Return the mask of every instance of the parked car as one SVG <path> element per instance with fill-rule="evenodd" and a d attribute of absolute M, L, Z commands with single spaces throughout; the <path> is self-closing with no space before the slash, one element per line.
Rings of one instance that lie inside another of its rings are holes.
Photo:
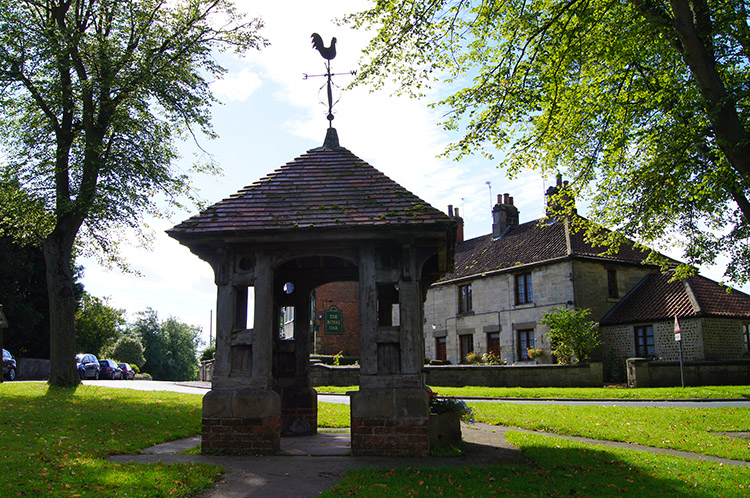
<path fill-rule="evenodd" d="M 109 379 L 113 380 L 122 379 L 122 371 L 118 365 L 114 360 L 108 359 L 99 360 L 100 370 L 100 379 Z"/>
<path fill-rule="evenodd" d="M 78 373 L 81 379 L 100 379 L 100 366 L 99 361 L 95 355 L 91 354 L 78 354 L 76 358 Z"/>
<path fill-rule="evenodd" d="M 122 379 L 127 380 L 134 380 L 135 374 L 135 372 L 129 364 L 125 363 L 118 363 L 118 365 L 122 372 Z"/>
<path fill-rule="evenodd" d="M 16 361 L 10 353 L 6 350 L 2 348 L 3 374 L 6 380 L 12 381 L 16 379 Z"/>

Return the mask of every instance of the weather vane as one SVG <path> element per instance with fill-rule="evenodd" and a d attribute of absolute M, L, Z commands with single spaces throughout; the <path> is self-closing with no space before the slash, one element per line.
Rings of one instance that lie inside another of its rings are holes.
<path fill-rule="evenodd" d="M 336 56 L 336 38 L 333 37 L 329 47 L 325 47 L 321 36 L 317 33 L 311 34 L 312 42 L 312 46 L 319 51 L 321 55 L 326 61 L 326 74 L 313 75 L 303 74 L 303 79 L 307 79 L 313 77 L 327 77 L 326 85 L 327 89 L 328 109 L 327 119 L 329 120 L 329 127 L 332 127 L 332 121 L 334 118 L 332 111 L 332 107 L 339 101 L 333 102 L 332 89 L 332 76 L 342 75 L 347 74 L 356 75 L 356 71 L 351 71 L 348 73 L 331 73 L 330 61 Z"/>

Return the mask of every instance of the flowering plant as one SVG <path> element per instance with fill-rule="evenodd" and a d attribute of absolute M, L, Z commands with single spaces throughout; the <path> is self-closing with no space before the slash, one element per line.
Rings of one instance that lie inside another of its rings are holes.
<path fill-rule="evenodd" d="M 527 353 L 528 357 L 533 359 L 536 358 L 541 357 L 544 353 L 544 351 L 540 348 L 529 348 L 528 350 L 527 348 Z"/>
<path fill-rule="evenodd" d="M 460 414 L 461 420 L 468 422 L 475 422 L 473 411 L 463 400 L 453 397 L 438 397 L 436 392 L 431 391 L 428 393 L 430 412 L 435 414 L 439 414 L 451 412 L 459 412 Z"/>

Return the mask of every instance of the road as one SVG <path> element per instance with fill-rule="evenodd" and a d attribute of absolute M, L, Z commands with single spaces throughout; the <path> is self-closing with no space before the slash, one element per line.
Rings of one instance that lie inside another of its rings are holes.
<path fill-rule="evenodd" d="M 721 400 L 699 401 L 690 400 L 682 401 L 642 400 L 586 400 L 516 399 L 467 399 L 466 402 L 480 402 L 526 404 L 533 405 L 543 404 L 566 405 L 628 406 L 633 407 L 689 407 L 694 408 L 745 407 L 750 408 L 750 400 Z M 203 395 L 209 390 L 209 383 L 189 382 L 147 381 L 143 380 L 124 381 L 118 380 L 84 380 L 83 385 L 96 385 L 117 388 L 127 388 L 139 390 L 158 391 L 170 391 Z M 318 394 L 318 401 L 341 404 L 349 404 L 349 396 L 343 395 Z"/>

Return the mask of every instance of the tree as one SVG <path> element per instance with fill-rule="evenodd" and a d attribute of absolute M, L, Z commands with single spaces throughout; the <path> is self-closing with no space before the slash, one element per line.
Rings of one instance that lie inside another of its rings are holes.
<path fill-rule="evenodd" d="M 547 335 L 550 341 L 552 354 L 557 358 L 558 362 L 563 364 L 576 363 L 590 358 L 591 353 L 599 344 L 598 323 L 584 320 L 592 313 L 589 309 L 571 309 L 559 308 L 551 311 L 542 318 L 541 323 L 551 328 Z"/>
<path fill-rule="evenodd" d="M 157 313 L 150 308 L 140 313 L 138 318 L 130 330 L 139 337 L 143 345 L 146 362 L 142 365 L 141 370 L 150 373 L 155 380 L 194 380 L 198 371 L 197 351 L 201 343 L 200 336 L 200 328 L 184 324 L 171 317 L 162 322 L 158 318 Z"/>
<path fill-rule="evenodd" d="M 113 346 L 109 354 L 114 359 L 118 361 L 136 365 L 140 368 L 145 363 L 144 350 L 140 340 L 136 337 L 128 335 L 122 335 Z"/>
<path fill-rule="evenodd" d="M 392 77 L 411 95 L 423 95 L 425 86 L 439 79 L 453 92 L 435 104 L 446 108 L 445 129 L 463 133 L 447 152 L 459 158 L 479 151 L 491 158 L 500 150 L 511 176 L 523 168 L 540 168 L 544 174 L 562 172 L 572 180 L 568 194 L 590 202 L 590 237 L 595 238 L 598 225 L 618 228 L 600 242 L 613 243 L 620 235 L 651 244 L 681 244 L 688 264 L 714 264 L 719 254 L 730 258 L 724 276 L 740 285 L 750 280 L 750 201 L 750 33 L 747 2 L 691 0 L 512 0 L 493 2 L 474 0 L 378 1 L 373 8 L 348 18 L 358 27 L 374 28 L 376 33 L 365 53 L 358 80 L 381 86 Z"/>
<path fill-rule="evenodd" d="M 97 356 L 101 355 L 105 347 L 114 343 L 119 337 L 126 322 L 125 317 L 125 310 L 111 307 L 108 303 L 108 298 L 101 299 L 84 292 L 77 311 L 75 320 L 76 334 L 76 344 L 78 352 L 91 353 Z"/>
<path fill-rule="evenodd" d="M 213 49 L 233 48 L 240 52 L 266 43 L 258 35 L 259 19 L 243 20 L 228 0 L 0 0 L 0 128 L 5 166 L 0 177 L 0 209 L 9 220 L 10 229 L 5 231 L 18 240 L 40 244 L 45 255 L 47 284 L 50 300 L 50 325 L 51 385 L 76 385 L 79 381 L 75 369 L 75 304 L 71 266 L 73 250 L 77 244 L 109 261 L 117 259 L 117 234 L 126 226 L 142 235 L 142 213 L 161 215 L 157 194 L 162 193 L 170 205 L 177 206 L 190 189 L 188 177 L 171 166 L 177 154 L 172 139 L 193 133 L 194 127 L 211 136 L 208 107 L 213 101 L 207 78 L 220 77 L 224 70 L 215 60 Z"/>

